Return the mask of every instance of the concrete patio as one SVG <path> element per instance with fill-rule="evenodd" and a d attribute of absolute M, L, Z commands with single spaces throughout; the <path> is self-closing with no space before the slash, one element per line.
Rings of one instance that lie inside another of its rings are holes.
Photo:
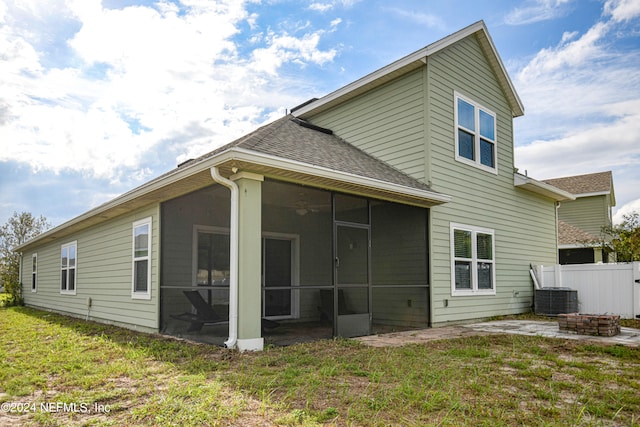
<path fill-rule="evenodd" d="M 619 335 L 611 337 L 580 335 L 560 331 L 557 322 L 522 320 L 501 320 L 453 326 L 398 332 L 354 338 L 367 345 L 377 347 L 398 346 L 429 341 L 481 335 L 498 334 L 514 334 L 586 341 L 604 344 L 619 344 L 636 347 L 640 345 L 640 330 L 631 328 L 622 327 Z"/>

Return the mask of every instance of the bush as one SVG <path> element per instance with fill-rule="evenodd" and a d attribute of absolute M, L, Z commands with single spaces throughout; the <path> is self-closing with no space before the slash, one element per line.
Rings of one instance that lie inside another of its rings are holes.
<path fill-rule="evenodd" d="M 18 282 L 12 281 L 6 283 L 5 288 L 5 292 L 4 305 L 7 306 L 23 305 L 24 301 L 22 297 L 22 284 Z"/>

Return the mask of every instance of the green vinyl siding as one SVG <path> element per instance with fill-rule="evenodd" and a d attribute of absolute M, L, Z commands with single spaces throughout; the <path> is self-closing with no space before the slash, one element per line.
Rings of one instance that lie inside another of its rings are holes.
<path fill-rule="evenodd" d="M 38 252 L 38 288 L 36 293 L 25 292 L 25 303 L 30 306 L 59 312 L 92 320 L 118 324 L 128 327 L 154 331 L 158 330 L 159 264 L 159 215 L 157 206 L 151 206 L 92 227 L 59 240 L 44 244 L 28 252 L 23 254 L 23 283 L 30 283 L 31 272 L 29 268 L 24 268 L 34 252 Z M 149 217 L 152 217 L 151 280 L 151 300 L 132 299 L 132 222 Z M 77 243 L 76 295 L 60 294 L 60 249 L 62 245 L 73 241 Z M 88 307 L 88 298 L 92 300 Z"/>
<path fill-rule="evenodd" d="M 514 187 L 513 119 L 510 106 L 475 36 L 470 36 L 428 57 L 425 66 L 330 110 L 311 117 L 313 123 L 332 129 L 340 137 L 416 178 L 431 184 L 433 189 L 452 196 L 452 202 L 430 208 L 429 236 L 430 294 L 431 299 L 430 318 L 433 325 L 530 311 L 533 301 L 533 289 L 529 273 L 529 264 L 550 264 L 557 262 L 556 210 L 554 201 Z M 452 296 L 451 279 L 450 227 L 451 222 L 495 230 L 496 295 Z M 455 131 L 454 111 L 456 92 L 496 113 L 497 174 L 455 160 Z M 408 305 L 406 298 L 401 304 Z"/>
<path fill-rule="evenodd" d="M 425 179 L 424 156 L 424 111 L 423 70 L 418 70 L 355 98 L 348 102 L 312 118 L 314 124 L 332 129 L 339 136 L 357 147 L 418 179 Z"/>
<path fill-rule="evenodd" d="M 432 300 L 432 320 L 434 324 L 480 318 L 496 315 L 530 311 L 533 300 L 533 290 L 529 273 L 529 264 L 556 263 L 556 230 L 555 205 L 553 201 L 516 188 L 513 184 L 513 133 L 511 109 L 475 38 L 469 37 L 454 45 L 430 57 L 427 64 L 430 84 L 428 103 L 430 122 L 431 172 L 434 189 L 453 196 L 452 202 L 431 208 Z M 451 296 L 451 271 L 450 222 L 495 230 L 496 295 Z M 497 175 L 455 160 L 455 124 L 454 120 L 455 91 L 497 113 Z"/>
<path fill-rule="evenodd" d="M 432 324 L 475 319 L 496 315 L 530 311 L 533 300 L 533 289 L 529 275 L 529 264 L 556 263 L 556 237 L 555 204 L 550 200 L 515 188 L 513 184 L 513 131 L 511 110 L 475 38 L 470 37 L 429 58 L 428 64 L 430 87 L 428 100 L 430 123 L 431 170 L 433 189 L 452 196 L 454 201 L 431 209 L 431 258 L 433 274 L 432 301 Z M 451 296 L 451 268 L 450 227 L 451 222 L 492 229 L 495 233 L 496 295 Z M 454 119 L 455 91 L 473 100 L 497 113 L 497 175 L 455 160 L 455 124 Z M 471 68 L 459 64 L 474 64 Z"/>
<path fill-rule="evenodd" d="M 610 225 L 608 199 L 607 195 L 598 195 L 600 196 L 579 197 L 575 200 L 562 202 L 558 211 L 559 219 L 583 230 L 597 237 L 600 236 L 602 226 Z"/>

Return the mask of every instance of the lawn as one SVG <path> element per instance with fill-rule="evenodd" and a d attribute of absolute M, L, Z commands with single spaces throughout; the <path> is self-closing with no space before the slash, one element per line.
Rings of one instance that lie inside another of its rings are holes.
<path fill-rule="evenodd" d="M 561 426 L 572 425 L 640 426 L 640 349 L 620 346 L 604 346 L 535 337 L 509 335 L 464 338 L 393 348 L 370 348 L 350 340 L 331 340 L 243 354 L 214 347 L 143 334 L 21 307 L 0 308 L 0 426 L 11 425 L 337 425 L 377 426 L 390 425 L 496 426 L 505 425 Z"/>

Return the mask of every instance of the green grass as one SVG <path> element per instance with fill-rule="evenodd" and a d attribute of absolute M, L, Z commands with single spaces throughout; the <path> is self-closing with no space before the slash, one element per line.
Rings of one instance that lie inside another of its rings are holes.
<path fill-rule="evenodd" d="M 388 425 L 497 426 L 530 425 L 534 426 L 599 425 L 640 426 L 640 349 L 620 346 L 606 346 L 515 335 L 469 337 L 394 348 L 371 348 L 350 340 L 329 340 L 280 348 L 271 347 L 260 353 L 238 353 L 215 347 L 152 336 L 21 307 L 0 308 L 0 402 L 35 403 L 38 410 L 25 413 L 0 413 L 0 420 L 23 425 L 281 425 L 299 426 L 330 425 L 384 426 Z M 40 410 L 40 403 L 84 403 L 92 410 L 97 403 L 110 412 L 49 412 Z"/>

